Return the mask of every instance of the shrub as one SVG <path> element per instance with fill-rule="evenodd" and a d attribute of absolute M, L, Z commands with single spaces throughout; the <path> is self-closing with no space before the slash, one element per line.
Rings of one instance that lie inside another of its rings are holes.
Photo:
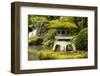
<path fill-rule="evenodd" d="M 53 20 L 49 22 L 48 27 L 50 29 L 65 28 L 77 28 L 77 26 L 75 25 L 76 24 L 65 20 Z"/>
<path fill-rule="evenodd" d="M 73 40 L 74 44 L 76 45 L 76 49 L 80 50 L 84 50 L 87 51 L 88 49 L 88 32 L 87 28 L 85 28 L 81 30 L 78 34 L 78 35 L 75 36 Z"/>
<path fill-rule="evenodd" d="M 49 48 L 47 47 L 52 48 L 54 43 L 55 37 L 57 30 L 55 29 L 51 29 L 47 31 L 49 32 L 46 33 L 44 40 L 43 38 L 43 44 L 42 42 L 43 46 L 43 47 L 47 48 Z"/>
<path fill-rule="evenodd" d="M 38 51 L 38 56 L 40 60 L 46 60 L 57 59 L 55 60 L 64 59 L 74 59 L 83 58 L 87 58 L 87 52 L 86 51 L 82 51 L 70 52 L 65 52 L 67 53 L 63 52 L 55 52 L 48 50 L 43 50 L 39 52 Z"/>
<path fill-rule="evenodd" d="M 28 41 L 29 45 L 40 45 L 42 42 L 43 41 L 40 37 L 36 36 L 33 36 L 29 38 Z"/>
<path fill-rule="evenodd" d="M 42 50 L 38 52 L 38 56 L 40 60 L 46 60 L 51 59 L 50 56 L 53 52 L 48 50 Z"/>

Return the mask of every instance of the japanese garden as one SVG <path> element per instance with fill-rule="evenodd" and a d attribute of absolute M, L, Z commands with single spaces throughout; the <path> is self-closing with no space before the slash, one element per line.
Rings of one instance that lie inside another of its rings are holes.
<path fill-rule="evenodd" d="M 28 60 L 54 60 L 71 59 L 79 59 L 88 58 L 88 18 L 86 17 L 81 17 L 65 16 L 51 16 L 35 15 L 28 15 Z"/>

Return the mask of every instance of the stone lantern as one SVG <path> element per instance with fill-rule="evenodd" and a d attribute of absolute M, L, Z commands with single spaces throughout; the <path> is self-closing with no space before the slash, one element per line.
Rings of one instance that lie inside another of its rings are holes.
<path fill-rule="evenodd" d="M 53 22 L 52 23 L 49 27 L 51 29 L 57 29 L 57 32 L 55 36 L 55 40 L 54 45 L 52 49 L 54 50 L 52 51 L 57 51 L 66 52 L 69 46 L 73 49 L 70 51 L 75 51 L 76 50 L 75 46 L 71 41 L 73 37 L 74 36 L 70 36 L 69 33 L 68 29 L 69 30 L 70 29 L 74 29 L 78 27 L 73 23 L 67 22 L 63 22 L 61 21 L 60 23 L 60 20 L 56 20 Z M 57 26 L 57 22 L 59 22 L 59 23 Z M 59 49 L 60 50 L 57 49 L 58 47 Z"/>

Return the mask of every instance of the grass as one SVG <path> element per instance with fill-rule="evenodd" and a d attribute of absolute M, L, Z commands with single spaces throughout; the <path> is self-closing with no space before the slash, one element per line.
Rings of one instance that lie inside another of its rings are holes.
<path fill-rule="evenodd" d="M 83 51 L 79 51 L 71 52 L 69 51 L 65 53 L 66 52 L 54 52 L 51 50 L 42 50 L 37 53 L 39 54 L 37 54 L 40 60 L 50 60 L 54 59 L 58 60 L 63 59 L 74 59 L 87 58 L 88 57 L 87 54 L 88 56 L 87 52 L 82 50 Z"/>

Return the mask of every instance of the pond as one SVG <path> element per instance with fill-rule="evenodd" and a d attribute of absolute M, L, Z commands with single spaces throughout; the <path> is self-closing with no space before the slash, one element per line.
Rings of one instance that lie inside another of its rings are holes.
<path fill-rule="evenodd" d="M 34 45 L 33 46 L 29 46 L 28 49 L 28 59 L 29 61 L 34 60 L 39 60 L 37 53 L 39 51 L 42 49 L 42 45 L 37 45 L 39 46 Z"/>

